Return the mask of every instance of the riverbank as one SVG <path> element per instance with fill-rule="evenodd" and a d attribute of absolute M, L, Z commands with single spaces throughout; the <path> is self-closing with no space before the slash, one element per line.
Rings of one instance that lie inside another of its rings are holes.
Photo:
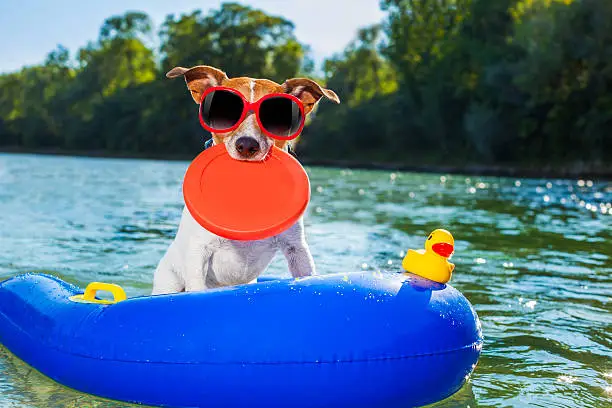
<path fill-rule="evenodd" d="M 540 163 L 536 164 L 521 164 L 507 163 L 500 165 L 480 164 L 470 163 L 446 165 L 433 164 L 429 165 L 414 165 L 402 163 L 367 162 L 347 160 L 323 160 L 299 157 L 301 163 L 306 166 L 376 170 L 400 171 L 426 173 L 459 174 L 482 176 L 533 178 L 560 178 L 575 179 L 584 178 L 600 180 L 612 180 L 612 164 L 596 163 L 572 163 L 560 165 Z M 6 147 L 0 147 L 0 153 L 27 154 L 105 158 L 141 159 L 154 160 L 189 161 L 196 156 L 185 154 L 168 154 L 73 150 L 57 149 L 28 149 L 21 147 Z"/>

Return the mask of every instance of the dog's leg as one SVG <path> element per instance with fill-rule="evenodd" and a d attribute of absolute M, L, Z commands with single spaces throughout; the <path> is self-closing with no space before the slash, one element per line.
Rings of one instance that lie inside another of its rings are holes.
<path fill-rule="evenodd" d="M 173 254 L 171 246 L 166 254 L 162 258 L 154 274 L 153 287 L 152 295 L 175 293 L 178 292 L 182 292 L 185 288 L 173 266 L 172 258 Z"/>
<path fill-rule="evenodd" d="M 280 247 L 287 260 L 290 273 L 294 277 L 300 277 L 313 275 L 316 273 L 314 261 L 305 238 L 303 223 L 302 218 L 289 229 L 278 236 Z"/>
<path fill-rule="evenodd" d="M 291 274 L 294 278 L 315 275 L 315 267 L 313 258 L 305 241 L 302 246 L 287 245 L 282 247 L 283 252 L 288 262 L 289 270 Z"/>
<path fill-rule="evenodd" d="M 188 247 L 185 256 L 185 272 L 184 276 L 185 282 L 185 291 L 187 292 L 202 291 L 206 289 L 206 277 L 213 252 L 208 246 L 202 246 L 198 240 L 194 240 Z"/>

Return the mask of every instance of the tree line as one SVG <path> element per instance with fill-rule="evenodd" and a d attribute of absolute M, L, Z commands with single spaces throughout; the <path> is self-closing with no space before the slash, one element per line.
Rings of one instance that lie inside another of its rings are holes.
<path fill-rule="evenodd" d="M 201 150 L 206 135 L 197 120 L 197 109 L 181 84 L 165 79 L 164 72 L 175 66 L 211 65 L 223 69 L 230 76 L 248 76 L 282 81 L 295 76 L 309 76 L 337 92 L 343 104 L 320 106 L 297 146 L 298 154 L 306 158 L 369 162 L 437 164 L 446 163 L 530 163 L 561 166 L 573 162 L 606 163 L 612 159 L 612 1 L 601 0 L 382 0 L 380 4 L 387 17 L 379 24 L 361 29 L 344 51 L 325 60 L 319 79 L 307 45 L 297 41 L 291 21 L 238 3 L 225 3 L 205 14 L 199 11 L 167 18 L 156 33 L 148 15 L 136 11 L 106 19 L 96 39 L 72 54 L 61 45 L 49 53 L 44 63 L 0 76 L 0 145 L 32 149 L 49 148 L 135 154 L 183 154 L 192 156 Z"/>

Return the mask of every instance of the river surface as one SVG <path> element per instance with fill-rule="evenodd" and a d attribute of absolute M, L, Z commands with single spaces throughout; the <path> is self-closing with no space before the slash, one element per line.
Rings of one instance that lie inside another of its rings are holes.
<path fill-rule="evenodd" d="M 478 368 L 463 389 L 435 407 L 520 406 L 557 407 L 612 407 L 612 183 L 602 181 L 495 178 L 314 168 L 309 168 L 313 195 L 305 220 L 308 240 L 320 273 L 366 270 L 397 271 L 406 248 L 421 248 L 428 233 L 439 226 L 452 231 L 457 245 L 452 261 L 457 265 L 451 283 L 466 295 L 481 318 L 485 342 Z M 51 273 L 80 286 L 98 280 L 121 284 L 130 297 L 150 293 L 153 271 L 174 236 L 182 209 L 181 183 L 188 162 L 50 157 L 30 155 L 0 155 L 0 280 L 31 271 Z M 19 361 L 0 345 L 0 407 L 117 407 L 130 406 L 86 395 L 60 386 Z M 280 253 L 265 274 L 287 276 L 285 264 Z"/>

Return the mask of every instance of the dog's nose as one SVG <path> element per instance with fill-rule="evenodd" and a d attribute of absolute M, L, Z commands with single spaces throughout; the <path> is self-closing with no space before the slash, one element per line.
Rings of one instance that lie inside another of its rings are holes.
<path fill-rule="evenodd" d="M 260 146 L 257 140 L 251 137 L 241 137 L 236 140 L 236 149 L 241 156 L 245 158 L 249 158 L 255 155 L 260 150 Z"/>

